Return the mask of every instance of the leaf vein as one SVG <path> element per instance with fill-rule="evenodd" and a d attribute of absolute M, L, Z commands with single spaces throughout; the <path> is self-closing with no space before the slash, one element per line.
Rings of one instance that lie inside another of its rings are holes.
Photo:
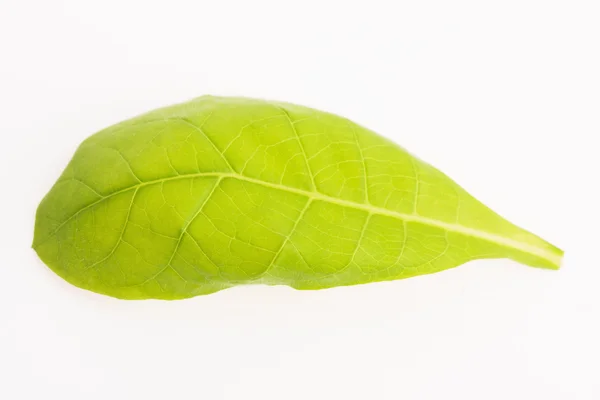
<path fill-rule="evenodd" d="M 290 240 L 297 228 L 302 219 L 308 210 L 312 201 L 310 197 L 302 210 L 289 233 L 285 238 L 282 243 L 280 247 L 275 254 L 270 263 L 265 270 L 260 276 L 259 278 L 267 274 L 272 267 L 283 250 L 285 246 Z"/>
<path fill-rule="evenodd" d="M 316 191 L 316 185 L 313 173 L 308 160 L 308 156 L 303 144 L 300 138 L 300 136 L 288 112 L 282 107 L 276 106 L 281 110 L 285 116 L 297 140 L 301 150 L 307 170 L 311 180 L 311 186 L 313 191 Z"/>
<path fill-rule="evenodd" d="M 443 221 L 423 216 L 398 212 L 383 208 L 332 197 L 316 192 L 311 192 L 296 188 L 248 177 L 236 173 L 208 172 L 207 173 L 189 174 L 143 182 L 139 184 L 127 187 L 107 195 L 103 198 L 92 203 L 79 210 L 66 220 L 47 237 L 34 246 L 39 245 L 57 233 L 67 223 L 82 212 L 116 195 L 145 186 L 160 183 L 165 181 L 181 179 L 190 179 L 200 177 L 230 178 L 248 182 L 275 189 L 297 194 L 345 207 L 368 211 L 374 214 L 382 215 L 409 222 L 413 222 L 450 231 L 466 236 L 474 237 L 504 247 L 511 248 L 540 257 L 555 263 L 559 263 L 561 258 L 560 253 L 554 252 L 550 249 L 523 242 L 486 231 L 454 223 L 450 223 Z"/>

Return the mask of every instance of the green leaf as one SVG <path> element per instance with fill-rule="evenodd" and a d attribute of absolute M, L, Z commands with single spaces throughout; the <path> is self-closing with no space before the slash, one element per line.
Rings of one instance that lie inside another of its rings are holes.
<path fill-rule="evenodd" d="M 101 131 L 84 141 L 60 178 L 38 207 L 33 246 L 42 260 L 59 275 L 76 286 L 123 299 L 179 299 L 210 293 L 240 284 L 288 285 L 298 289 L 316 289 L 404 278 L 445 270 L 479 258 L 509 258 L 531 266 L 558 269 L 563 251 L 500 217 L 439 171 L 388 140 L 342 117 L 295 105 L 242 98 L 224 98 L 205 96 L 186 103 L 156 110 Z"/>

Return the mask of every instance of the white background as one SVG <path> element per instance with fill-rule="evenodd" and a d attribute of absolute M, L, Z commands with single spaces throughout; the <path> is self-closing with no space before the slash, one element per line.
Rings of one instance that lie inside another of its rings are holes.
<path fill-rule="evenodd" d="M 600 248 L 598 191 L 600 115 L 600 9 L 596 0 L 412 1 L 126 1 L 0 0 L 0 283 L 0 399 L 304 399 L 545 399 L 600 399 Z M 249 96 L 293 102 L 342 114 L 391 138 L 444 171 L 490 207 L 566 250 L 565 262 L 559 272 L 528 268 L 506 260 L 473 262 L 453 270 L 407 280 L 300 293 L 286 287 L 242 287 L 179 302 L 125 302 L 71 287 L 47 269 L 30 248 L 36 207 L 82 140 L 99 129 L 140 113 L 204 94 Z"/>

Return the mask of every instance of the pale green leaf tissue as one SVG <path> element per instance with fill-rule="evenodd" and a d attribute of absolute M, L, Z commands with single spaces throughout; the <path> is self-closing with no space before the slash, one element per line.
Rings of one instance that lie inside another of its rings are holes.
<path fill-rule="evenodd" d="M 153 111 L 103 130 L 83 142 L 61 176 L 38 207 L 33 246 L 42 260 L 63 279 L 82 288 L 123 299 L 180 299 L 206 294 L 241 284 L 287 285 L 299 289 L 316 289 L 398 279 L 445 270 L 480 258 L 509 258 L 534 267 L 558 269 L 563 251 L 495 214 L 442 173 L 385 138 L 342 117 L 291 104 L 248 99 L 204 96 L 189 102 Z"/>

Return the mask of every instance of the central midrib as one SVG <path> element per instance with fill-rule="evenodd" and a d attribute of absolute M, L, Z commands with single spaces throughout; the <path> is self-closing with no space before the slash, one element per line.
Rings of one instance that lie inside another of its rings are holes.
<path fill-rule="evenodd" d="M 558 265 L 562 257 L 548 249 L 521 242 L 489 232 L 476 229 L 453 223 L 446 222 L 417 215 L 398 212 L 367 204 L 362 204 L 329 196 L 318 192 L 309 191 L 244 176 L 236 173 L 220 172 L 207 172 L 174 176 L 140 183 L 109 194 L 81 209 L 59 225 L 47 239 L 51 237 L 63 227 L 69 221 L 80 213 L 109 198 L 125 192 L 145 186 L 173 180 L 203 177 L 231 178 L 308 197 L 309 198 L 356 209 L 363 210 L 371 214 L 383 215 L 409 222 L 414 222 L 438 228 L 491 242 L 500 246 L 511 248 L 543 258 Z"/>

